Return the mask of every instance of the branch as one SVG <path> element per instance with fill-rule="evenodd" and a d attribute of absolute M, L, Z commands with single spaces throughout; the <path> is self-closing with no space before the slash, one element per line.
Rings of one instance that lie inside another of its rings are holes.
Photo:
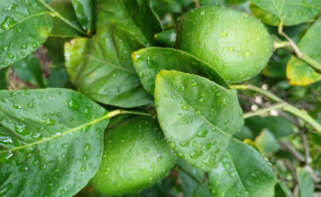
<path fill-rule="evenodd" d="M 311 126 L 317 131 L 321 133 L 321 125 L 315 120 L 304 110 L 299 109 L 283 100 L 272 93 L 266 90 L 261 89 L 257 87 L 256 87 L 249 84 L 245 85 L 231 85 L 230 88 L 234 89 L 245 90 L 249 90 L 257 92 L 276 102 L 283 105 L 280 108 L 300 118 L 310 125 Z"/>
<path fill-rule="evenodd" d="M 295 158 L 302 163 L 305 163 L 305 159 L 304 156 L 301 155 L 301 153 L 299 153 L 296 149 L 286 142 L 281 140 L 279 142 L 280 147 L 285 150 L 286 150 Z"/>
<path fill-rule="evenodd" d="M 302 52 L 291 38 L 283 32 L 283 22 L 281 19 L 280 25 L 278 27 L 278 33 L 284 37 L 288 42 L 289 45 L 293 48 L 294 52 L 298 58 L 302 60 L 307 63 L 318 72 L 321 72 L 321 64 L 315 60 L 311 58 Z"/>
<path fill-rule="evenodd" d="M 244 119 L 249 118 L 251 117 L 265 114 L 270 111 L 283 108 L 283 104 L 277 104 L 264 108 L 251 112 L 244 113 L 243 117 Z"/>

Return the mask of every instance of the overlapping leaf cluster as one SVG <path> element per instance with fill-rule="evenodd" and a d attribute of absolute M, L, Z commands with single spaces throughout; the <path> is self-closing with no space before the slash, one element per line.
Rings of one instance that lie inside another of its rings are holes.
<path fill-rule="evenodd" d="M 253 117 L 244 121 L 243 112 L 236 90 L 230 89 L 222 77 L 206 62 L 182 50 L 170 48 L 175 40 L 174 26 L 179 15 L 194 6 L 195 1 L 183 0 L 96 0 L 54 0 L 49 3 L 43 0 L 8 0 L 0 3 L 0 89 L 7 89 L 11 70 L 30 87 L 49 88 L 38 90 L 0 90 L 0 196 L 48 196 L 99 195 L 89 186 L 79 193 L 97 172 L 103 156 L 104 145 L 104 131 L 107 130 L 105 143 L 117 152 L 117 147 L 108 144 L 108 136 L 113 137 L 113 132 L 129 131 L 129 127 L 135 128 L 143 138 L 145 131 L 138 122 L 143 121 L 130 116 L 109 122 L 110 117 L 108 111 L 116 107 L 127 108 L 153 113 L 157 121 L 147 118 L 145 127 L 152 131 L 161 130 L 162 134 L 148 137 L 153 140 L 160 138 L 167 141 L 153 149 L 153 163 L 160 156 L 169 156 L 168 145 L 177 158 L 163 158 L 157 161 L 172 168 L 176 160 L 175 172 L 179 175 L 171 175 L 162 182 L 138 195 L 153 196 L 177 195 L 176 186 L 187 196 L 202 196 L 279 197 L 289 194 L 288 186 L 277 179 L 289 174 L 277 161 L 284 156 L 281 141 L 287 137 L 295 142 L 293 124 L 283 117 Z M 303 53 L 321 64 L 321 19 L 317 19 L 321 12 L 320 0 L 252 0 L 238 7 L 239 1 L 200 1 L 201 5 L 216 6 L 231 6 L 236 9 L 242 9 L 247 6 L 248 11 L 264 22 L 275 37 L 280 22 L 289 27 L 284 31 L 297 32 L 290 37 L 295 40 Z M 291 85 L 309 85 L 321 80 L 321 74 L 307 63 L 283 49 L 278 49 L 263 72 L 264 76 L 272 81 L 266 81 L 286 91 L 292 101 L 303 97 L 312 89 L 306 88 L 299 93 Z M 296 179 L 302 196 L 311 196 L 314 189 L 310 174 L 298 167 Z M 46 49 L 47 65 L 50 73 L 44 73 L 38 58 L 40 53 L 33 54 L 41 46 Z M 148 186 L 155 184 L 168 174 L 153 164 L 161 176 L 151 174 Z M 115 191 L 124 188 L 124 193 L 134 192 L 136 188 L 127 189 L 131 179 L 123 185 L 109 184 Z M 135 158 L 129 156 L 123 166 L 111 165 L 122 170 L 129 164 L 138 169 Z M 121 171 L 136 177 L 147 170 L 143 167 L 138 171 Z M 133 150 L 139 161 L 144 162 L 146 158 Z M 315 166 L 320 165 L 320 155 L 312 154 L 316 161 Z M 314 145 L 312 151 L 320 150 L 320 145 Z M 122 178 L 116 170 L 111 176 Z M 143 139 L 124 137 L 127 141 Z M 173 183 L 173 179 L 179 179 L 181 184 Z M 276 172 L 272 165 L 282 170 Z M 242 107 L 248 104 L 241 100 Z M 310 135 L 315 140 L 320 136 Z M 316 116 L 321 111 L 315 110 Z M 123 152 L 129 151 L 124 147 Z"/>

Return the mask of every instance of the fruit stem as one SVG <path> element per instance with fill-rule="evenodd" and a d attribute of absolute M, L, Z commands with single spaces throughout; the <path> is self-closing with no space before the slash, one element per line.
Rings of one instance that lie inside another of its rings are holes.
<path fill-rule="evenodd" d="M 57 17 L 66 24 L 77 31 L 79 33 L 86 36 L 86 33 L 84 31 L 64 17 L 58 12 L 43 0 L 38 0 L 40 3 L 50 11 L 51 11 L 54 17 Z"/>
<path fill-rule="evenodd" d="M 283 48 L 291 46 L 290 43 L 291 42 L 285 41 L 274 41 L 273 45 L 274 49 L 276 49 Z"/>
<path fill-rule="evenodd" d="M 281 103 L 279 104 L 277 104 L 264 108 L 251 112 L 244 113 L 243 117 L 244 119 L 249 118 L 251 117 L 260 115 L 265 114 L 270 111 L 283 108 L 285 106 Z"/>
<path fill-rule="evenodd" d="M 321 125 L 314 119 L 304 110 L 303 109 L 299 109 L 283 100 L 272 93 L 268 91 L 249 84 L 244 84 L 246 85 L 232 85 L 229 87 L 233 89 L 244 90 L 250 90 L 261 94 L 274 101 L 278 102 L 279 105 L 281 105 L 283 106 L 279 108 L 292 114 L 303 120 L 311 126 L 317 131 L 321 133 Z"/>
<path fill-rule="evenodd" d="M 303 53 L 295 43 L 288 35 L 283 32 L 283 22 L 282 19 L 278 27 L 278 33 L 284 37 L 288 42 L 288 43 L 294 51 L 294 52 L 298 58 L 302 60 L 308 64 L 318 72 L 321 72 L 321 64 L 312 58 Z"/>

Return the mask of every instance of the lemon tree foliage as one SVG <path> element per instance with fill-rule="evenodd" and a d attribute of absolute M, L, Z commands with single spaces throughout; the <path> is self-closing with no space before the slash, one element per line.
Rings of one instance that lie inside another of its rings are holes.
<path fill-rule="evenodd" d="M 321 74 L 308 66 L 304 61 L 300 60 L 295 57 L 291 57 L 287 65 L 286 73 L 289 80 L 290 84 L 297 85 L 309 85 L 317 81 L 321 80 Z M 321 19 L 320 19 L 314 23 L 300 41 L 298 45 L 301 50 L 308 55 L 312 57 L 317 61 L 321 63 L 321 42 L 318 38 L 321 36 L 320 31 L 321 33 Z"/>
<path fill-rule="evenodd" d="M 282 20 L 285 25 L 290 26 L 298 24 L 305 22 L 311 22 L 317 15 L 321 13 L 321 2 L 318 0 L 308 0 L 310 1 L 302 0 L 252 0 L 250 1 L 264 12 L 268 12 L 265 14 L 272 15 L 266 20 L 271 22 L 267 24 L 278 25 L 278 21 Z M 260 14 L 257 15 L 260 16 Z"/>
<path fill-rule="evenodd" d="M 15 0 L 10 0 L 1 2 L 0 7 L 0 47 L 1 51 L 0 56 L 0 68 L 8 66 L 21 59 L 25 57 L 29 54 L 35 51 L 45 41 L 52 29 L 53 23 L 51 18 L 49 14 L 39 2 L 32 0 L 23 1 Z"/>
<path fill-rule="evenodd" d="M 43 90 L 9 91 L 3 89 L 0 93 L 0 112 L 0 148 L 0 170 L 1 196 L 72 196 L 85 186 L 94 175 L 98 169 L 103 153 L 103 136 L 108 120 L 97 122 L 107 112 L 102 107 L 75 91 L 63 89 L 48 89 Z"/>
<path fill-rule="evenodd" d="M 309 197 L 318 196 L 321 191 L 321 124 L 321 74 L 321 0 L 3 0 L 0 4 L 0 197 L 32 197 L 36 196 L 53 197 L 108 197 L 113 196 L 136 197 L 281 197 L 294 196 Z"/>

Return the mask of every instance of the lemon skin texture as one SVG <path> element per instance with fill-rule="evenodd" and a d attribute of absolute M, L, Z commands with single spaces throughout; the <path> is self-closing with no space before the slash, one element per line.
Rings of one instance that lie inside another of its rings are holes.
<path fill-rule="evenodd" d="M 235 83 L 245 81 L 254 77 L 264 68 L 272 54 L 273 50 L 273 42 L 271 37 L 262 23 L 255 18 L 246 14 L 232 9 L 212 6 L 214 7 L 202 7 L 192 10 L 184 15 L 181 19 L 178 26 L 177 33 L 178 38 L 175 46 L 202 59 L 207 62 L 225 79 L 227 83 Z"/>
<path fill-rule="evenodd" d="M 161 134 L 161 133 L 156 121 L 150 118 L 135 118 L 123 123 L 116 127 L 109 130 L 105 136 L 105 144 L 102 162 L 97 173 L 91 181 L 92 186 L 99 192 L 103 194 L 115 196 L 138 192 L 160 181 L 167 175 L 175 163 L 175 157 Z"/>

